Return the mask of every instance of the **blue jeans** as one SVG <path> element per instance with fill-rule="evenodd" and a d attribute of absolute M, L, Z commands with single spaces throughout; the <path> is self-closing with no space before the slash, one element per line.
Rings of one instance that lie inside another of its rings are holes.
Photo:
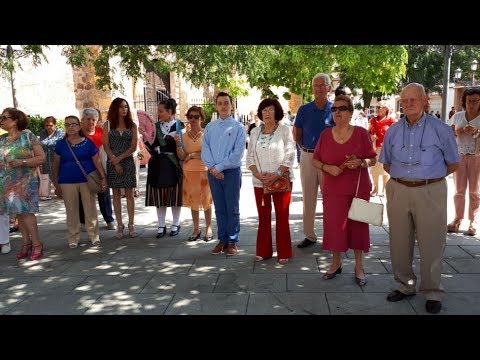
<path fill-rule="evenodd" d="M 105 191 L 97 194 L 97 198 L 100 210 L 101 213 L 106 223 L 110 223 L 114 221 L 112 208 L 112 204 L 110 192 L 110 188 L 107 188 Z M 80 196 L 79 201 L 79 211 L 80 223 L 85 224 L 85 218 L 84 214 L 83 205 Z"/>
<path fill-rule="evenodd" d="M 219 241 L 226 245 L 229 243 L 236 243 L 239 241 L 240 223 L 240 218 L 239 207 L 241 183 L 242 183 L 241 172 L 240 168 L 224 170 L 224 180 L 218 180 L 208 172 L 209 183 L 215 207 L 215 211 L 217 223 Z"/>

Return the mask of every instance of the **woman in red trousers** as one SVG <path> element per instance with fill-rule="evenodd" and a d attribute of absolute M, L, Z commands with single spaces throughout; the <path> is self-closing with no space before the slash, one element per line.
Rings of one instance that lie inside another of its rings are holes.
<path fill-rule="evenodd" d="M 265 184 L 270 184 L 288 172 L 290 184 L 293 179 L 293 173 L 289 171 L 293 165 L 295 154 L 295 145 L 290 127 L 279 122 L 285 114 L 277 99 L 263 99 L 259 105 L 257 115 L 263 123 L 251 131 L 247 155 L 247 167 L 252 171 L 255 196 L 259 219 L 259 224 L 257 234 L 256 261 L 261 261 L 272 257 L 273 253 L 271 223 L 272 197 L 276 215 L 276 246 L 278 262 L 283 265 L 287 263 L 292 254 L 291 240 L 289 224 L 289 210 L 291 195 L 291 191 L 279 192 L 271 194 L 264 194 L 263 188 Z"/>

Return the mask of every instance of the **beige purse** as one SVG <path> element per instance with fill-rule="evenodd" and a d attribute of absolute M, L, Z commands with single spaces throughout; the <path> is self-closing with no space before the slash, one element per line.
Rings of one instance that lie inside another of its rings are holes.
<path fill-rule="evenodd" d="M 384 206 L 380 203 L 373 203 L 357 197 L 358 193 L 360 178 L 362 169 L 360 169 L 357 184 L 356 192 L 355 196 L 352 201 L 348 214 L 349 219 L 357 221 L 366 223 L 377 226 L 381 226 L 383 222 L 383 210 Z"/>

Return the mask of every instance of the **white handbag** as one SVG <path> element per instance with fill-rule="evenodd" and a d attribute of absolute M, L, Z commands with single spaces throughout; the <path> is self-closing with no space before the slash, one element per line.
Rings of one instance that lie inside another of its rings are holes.
<path fill-rule="evenodd" d="M 358 180 L 357 183 L 357 187 L 355 196 L 352 201 L 348 214 L 349 219 L 357 221 L 366 223 L 377 226 L 381 226 L 383 222 L 383 210 L 384 206 L 380 203 L 373 203 L 357 197 L 358 193 L 361 171 L 360 169 Z"/>

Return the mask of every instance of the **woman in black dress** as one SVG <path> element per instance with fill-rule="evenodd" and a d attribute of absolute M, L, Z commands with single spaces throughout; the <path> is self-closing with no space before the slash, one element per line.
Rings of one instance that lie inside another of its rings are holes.
<path fill-rule="evenodd" d="M 159 122 L 155 123 L 156 129 L 156 134 L 153 143 L 145 142 L 146 147 L 152 156 L 148 164 L 148 171 L 146 189 L 146 195 L 145 206 L 157 206 L 158 227 L 157 238 L 165 237 L 166 231 L 165 219 L 167 207 L 172 207 L 173 220 L 169 236 L 177 236 L 180 230 L 180 215 L 182 204 L 182 190 L 183 178 L 181 165 L 176 150 L 176 143 L 173 135 L 181 133 L 180 125 L 180 121 L 175 119 L 176 107 L 177 105 L 174 99 L 169 99 L 158 103 L 158 116 Z M 143 133 L 143 129 L 139 128 L 140 133 Z"/>
<path fill-rule="evenodd" d="M 103 127 L 103 145 L 108 157 L 107 162 L 107 176 L 108 186 L 113 190 L 113 204 L 116 220 L 117 218 L 117 229 L 116 238 L 119 239 L 123 238 L 124 227 L 122 218 L 121 197 L 121 189 L 124 188 L 127 205 L 129 236 L 133 238 L 137 236 L 134 225 L 134 201 L 133 190 L 137 187 L 136 178 L 136 168 L 132 154 L 136 151 L 138 139 L 138 132 L 136 124 L 132 121 L 132 116 L 128 102 L 125 99 L 117 98 L 112 101 L 108 111 L 108 119 Z"/>

